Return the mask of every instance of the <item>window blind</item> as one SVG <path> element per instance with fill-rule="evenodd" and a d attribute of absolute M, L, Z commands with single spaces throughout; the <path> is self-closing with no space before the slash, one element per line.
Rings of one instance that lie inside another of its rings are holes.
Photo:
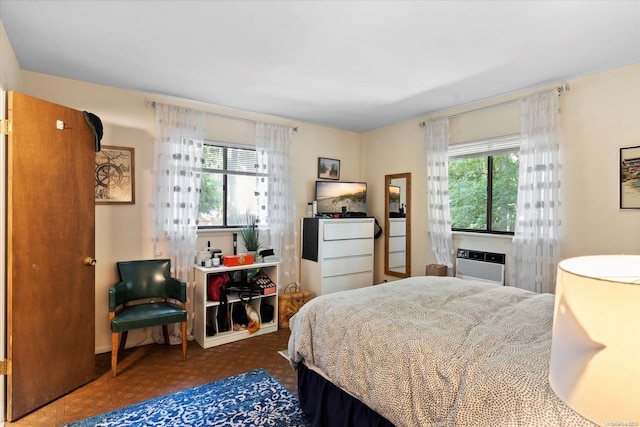
<path fill-rule="evenodd" d="M 520 134 L 514 134 L 510 135 L 455 144 L 449 145 L 448 152 L 449 159 L 456 158 L 462 158 L 475 157 L 480 154 L 493 155 L 518 150 L 520 145 Z"/>

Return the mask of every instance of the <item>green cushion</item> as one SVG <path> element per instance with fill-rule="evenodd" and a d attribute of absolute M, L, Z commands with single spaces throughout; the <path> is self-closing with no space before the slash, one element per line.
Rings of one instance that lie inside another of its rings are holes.
<path fill-rule="evenodd" d="M 126 307 L 117 313 L 111 324 L 112 332 L 119 332 L 148 327 L 158 326 L 186 321 L 187 317 L 187 311 L 181 307 L 167 302 L 153 302 Z"/>

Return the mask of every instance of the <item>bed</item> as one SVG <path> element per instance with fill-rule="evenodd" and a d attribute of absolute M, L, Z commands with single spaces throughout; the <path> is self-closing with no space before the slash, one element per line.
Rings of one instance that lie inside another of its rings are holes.
<path fill-rule="evenodd" d="M 556 397 L 549 384 L 548 378 L 554 298 L 551 294 L 538 294 L 519 289 L 446 277 L 425 276 L 409 278 L 370 287 L 324 295 L 313 299 L 290 319 L 291 334 L 288 345 L 288 353 L 292 366 L 298 370 L 298 391 L 302 407 L 316 427 L 325 425 L 459 426 L 593 426 Z"/>

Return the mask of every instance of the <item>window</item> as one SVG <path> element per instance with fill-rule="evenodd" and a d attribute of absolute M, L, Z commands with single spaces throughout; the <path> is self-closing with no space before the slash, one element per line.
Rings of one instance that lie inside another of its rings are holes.
<path fill-rule="evenodd" d="M 449 149 L 449 179 L 450 207 L 453 231 L 486 232 L 500 234 L 513 234 L 515 227 L 518 184 L 519 153 L 518 155 L 519 135 L 451 145 Z"/>
<path fill-rule="evenodd" d="M 206 141 L 203 150 L 203 172 L 201 176 L 201 190 L 199 210 L 198 226 L 207 228 L 212 227 L 236 227 L 246 225 L 248 215 L 258 216 L 258 209 L 256 195 L 256 153 L 254 149 L 235 146 L 225 143 Z M 266 173 L 262 181 L 267 181 Z"/>

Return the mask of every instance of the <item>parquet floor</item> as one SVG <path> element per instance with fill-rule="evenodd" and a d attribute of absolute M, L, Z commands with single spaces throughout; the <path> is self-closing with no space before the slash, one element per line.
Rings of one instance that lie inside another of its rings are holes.
<path fill-rule="evenodd" d="M 118 375 L 112 379 L 110 371 L 110 353 L 96 355 L 96 379 L 84 386 L 33 412 L 14 422 L 5 424 L 11 427 L 54 427 L 146 400 L 258 368 L 263 368 L 293 393 L 297 395 L 297 382 L 296 373 L 285 359 L 276 352 L 286 349 L 290 333 L 289 329 L 280 329 L 275 332 L 204 350 L 194 341 L 189 341 L 186 362 L 182 362 L 180 345 L 168 347 L 154 344 L 128 349 L 118 359 Z"/>

